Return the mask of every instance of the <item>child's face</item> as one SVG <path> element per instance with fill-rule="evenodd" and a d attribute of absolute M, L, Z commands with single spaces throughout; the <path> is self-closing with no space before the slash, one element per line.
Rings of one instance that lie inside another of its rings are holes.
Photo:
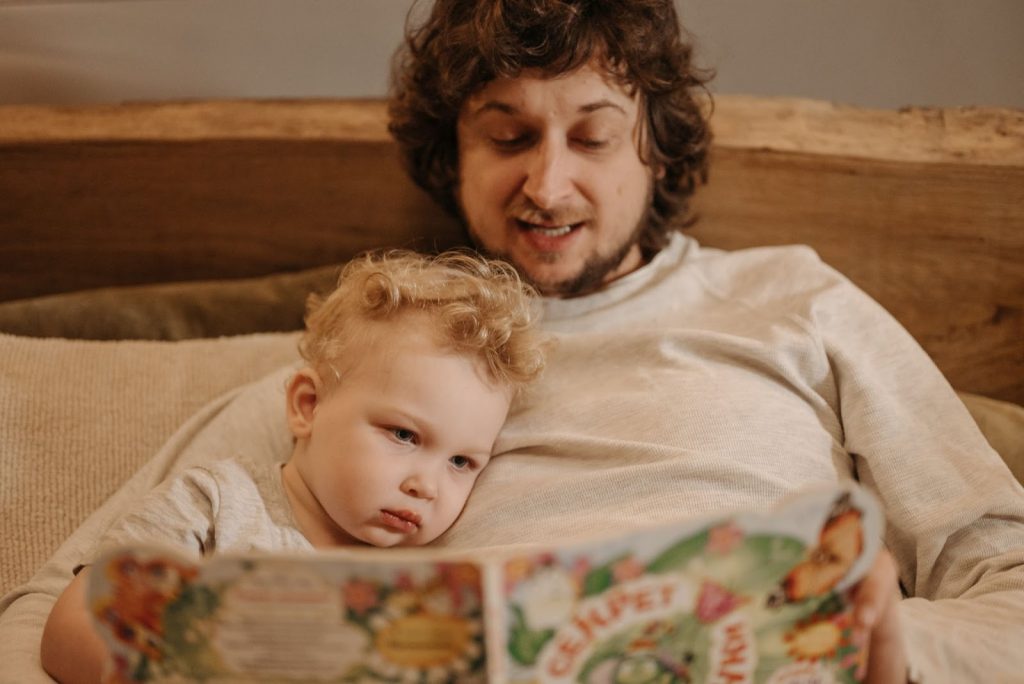
<path fill-rule="evenodd" d="M 481 470 L 487 465 L 495 439 L 507 415 L 510 398 L 507 388 L 489 383 L 478 361 L 437 346 L 425 322 L 410 314 L 397 322 L 379 324 L 382 332 L 371 345 L 359 350 L 359 359 L 325 398 L 313 372 L 303 372 L 289 385 L 289 420 L 297 440 L 292 459 L 285 468 L 284 483 L 300 526 L 315 545 L 365 543 L 383 547 L 427 544 L 448 529 L 459 515 Z"/>

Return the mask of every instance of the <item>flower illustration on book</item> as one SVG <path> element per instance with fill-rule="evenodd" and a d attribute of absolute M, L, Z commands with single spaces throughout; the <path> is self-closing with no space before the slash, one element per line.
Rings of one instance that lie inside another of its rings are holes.
<path fill-rule="evenodd" d="M 739 606 L 748 601 L 747 597 L 742 596 L 711 580 L 704 580 L 699 591 L 695 608 L 695 613 L 700 622 L 706 624 L 714 622 L 730 613 Z"/>
<path fill-rule="evenodd" d="M 363 626 L 369 638 L 365 677 L 367 681 L 460 682 L 481 669 L 483 660 L 482 630 L 481 575 L 471 563 L 439 563 L 429 567 L 430 571 L 400 572 L 392 579 L 377 577 L 350 577 L 342 586 L 343 599 L 353 623 Z"/>
<path fill-rule="evenodd" d="M 789 655 L 797 660 L 806 661 L 836 659 L 842 649 L 844 657 L 851 653 L 851 625 L 848 612 L 831 615 L 813 615 L 793 626 L 783 637 L 787 645 Z"/>
<path fill-rule="evenodd" d="M 433 612 L 466 613 L 482 609 L 482 586 L 483 582 L 479 569 L 475 564 L 467 563 L 445 563 L 438 566 L 438 579 L 432 586 L 427 601 L 434 601 L 433 605 L 438 607 Z"/>
<path fill-rule="evenodd" d="M 716 555 L 723 556 L 728 554 L 742 542 L 745 536 L 743 529 L 732 520 L 712 528 L 708 532 L 708 539 L 706 548 L 709 553 Z"/>
<path fill-rule="evenodd" d="M 862 553 L 864 544 L 863 525 L 863 512 L 853 506 L 849 492 L 842 494 L 834 503 L 821 529 L 817 544 L 809 550 L 805 558 L 792 569 L 768 598 L 769 607 L 801 601 L 809 597 L 824 595 L 835 588 L 849 572 Z"/>
<path fill-rule="evenodd" d="M 619 583 L 638 578 L 645 574 L 646 570 L 645 565 L 638 560 L 633 555 L 629 555 L 612 564 L 611 571 L 615 582 Z"/>
<path fill-rule="evenodd" d="M 418 613 L 393 620 L 378 632 L 374 641 L 375 651 L 373 658 L 374 669 L 386 676 L 404 679 L 425 674 L 430 681 L 456 681 L 459 673 L 467 673 L 482 656 L 481 629 L 479 621 L 453 616 Z"/>
<path fill-rule="evenodd" d="M 420 591 L 414 589 L 404 590 L 399 590 L 397 588 L 383 601 L 382 606 L 383 613 L 388 617 L 395 618 L 403 616 L 417 611 L 424 601 Z M 433 606 L 433 612 L 451 612 L 445 610 L 443 606 Z"/>
<path fill-rule="evenodd" d="M 342 595 L 344 606 L 357 615 L 364 615 L 378 606 L 380 600 L 378 583 L 357 578 L 348 581 L 342 587 Z"/>
<path fill-rule="evenodd" d="M 593 568 L 592 563 L 590 558 L 584 555 L 580 555 L 573 559 L 569 567 L 569 572 L 573 580 L 577 587 L 577 593 L 582 593 L 586 580 Z"/>

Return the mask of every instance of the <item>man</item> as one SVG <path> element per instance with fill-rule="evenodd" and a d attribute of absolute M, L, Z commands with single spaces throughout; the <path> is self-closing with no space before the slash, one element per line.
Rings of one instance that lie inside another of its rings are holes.
<path fill-rule="evenodd" d="M 437 0 L 427 21 L 410 32 L 396 72 L 390 129 L 402 146 L 412 178 L 464 223 L 473 241 L 484 251 L 508 259 L 546 296 L 546 327 L 561 337 L 542 391 L 513 415 L 496 450 L 504 453 L 447 542 L 473 544 L 477 528 L 505 534 L 496 512 L 527 496 L 541 512 L 572 505 L 568 519 L 608 527 L 629 524 L 601 506 L 629 491 L 652 519 L 767 501 L 803 484 L 854 476 L 879 495 L 889 519 L 885 552 L 857 591 L 858 619 L 870 646 L 870 680 L 971 681 L 1020 676 L 1021 665 L 990 647 L 998 638 L 1024 639 L 1024 497 L 936 370 L 908 335 L 866 296 L 803 249 L 752 250 L 730 255 L 703 249 L 675 231 L 685 218 L 687 200 L 704 173 L 709 132 L 695 92 L 703 86 L 670 0 Z M 522 540 L 570 535 L 578 527 L 533 513 Z M 915 598 L 899 605 L 897 581 Z"/>

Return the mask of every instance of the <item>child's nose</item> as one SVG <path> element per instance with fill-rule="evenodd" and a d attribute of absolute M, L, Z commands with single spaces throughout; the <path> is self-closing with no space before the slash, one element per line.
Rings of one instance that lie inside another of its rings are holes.
<path fill-rule="evenodd" d="M 429 479 L 420 474 L 408 476 L 402 483 L 401 489 L 404 493 L 415 498 L 431 500 L 436 497 L 436 487 Z"/>

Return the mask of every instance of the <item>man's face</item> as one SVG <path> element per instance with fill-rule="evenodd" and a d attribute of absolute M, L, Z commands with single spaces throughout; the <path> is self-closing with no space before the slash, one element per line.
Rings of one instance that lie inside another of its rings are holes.
<path fill-rule="evenodd" d="M 356 351 L 359 358 L 325 397 L 319 386 L 310 397 L 311 377 L 299 375 L 289 386 L 289 420 L 298 442 L 284 473 L 285 488 L 304 533 L 332 539 L 334 544 L 365 543 L 383 547 L 427 544 L 447 530 L 459 516 L 479 474 L 488 463 L 495 439 L 505 419 L 511 398 L 508 390 L 487 380 L 478 360 L 436 345 L 427 316 L 410 314 L 397 321 L 374 324 L 385 329 Z"/>
<path fill-rule="evenodd" d="M 458 199 L 471 236 L 483 250 L 509 261 L 544 294 L 566 296 L 584 294 L 639 267 L 643 261 L 637 239 L 651 201 L 653 173 L 640 157 L 640 135 L 643 126 L 639 96 L 632 96 L 597 66 L 587 65 L 573 72 L 549 79 L 529 70 L 517 78 L 493 80 L 464 103 L 457 124 L 460 177 Z"/>

